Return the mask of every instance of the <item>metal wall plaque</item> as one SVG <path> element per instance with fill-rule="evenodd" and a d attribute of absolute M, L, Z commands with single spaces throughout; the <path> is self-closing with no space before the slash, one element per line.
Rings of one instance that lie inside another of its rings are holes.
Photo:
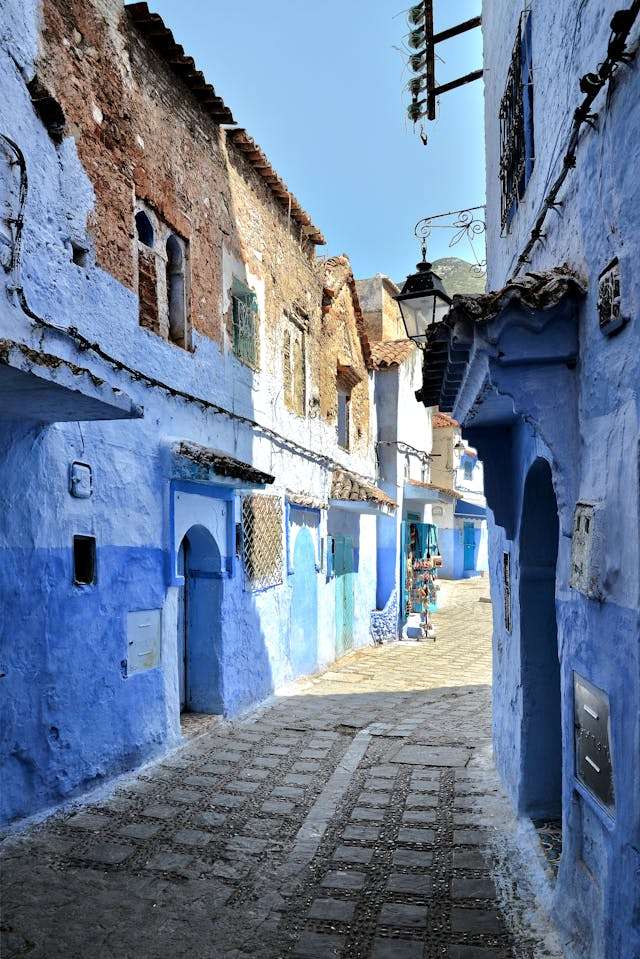
<path fill-rule="evenodd" d="M 571 588 L 577 590 L 594 599 L 603 599 L 600 581 L 599 559 L 601 551 L 599 513 L 596 503 L 577 502 L 575 509 L 572 539 L 570 584 Z"/>
<path fill-rule="evenodd" d="M 512 628 L 511 584 L 510 555 L 509 551 L 503 551 L 503 597 L 504 609 L 503 609 L 505 629 L 510 633 Z"/>
<path fill-rule="evenodd" d="M 626 318 L 621 315 L 620 290 L 620 275 L 618 258 L 615 258 L 606 268 L 599 277 L 598 298 L 598 312 L 600 329 L 605 335 L 609 335 L 622 327 L 626 322 Z"/>
<path fill-rule="evenodd" d="M 613 771 L 611 752 L 610 717 L 609 699 L 607 694 L 574 672 L 575 768 L 576 778 L 612 815 L 615 810 Z"/>

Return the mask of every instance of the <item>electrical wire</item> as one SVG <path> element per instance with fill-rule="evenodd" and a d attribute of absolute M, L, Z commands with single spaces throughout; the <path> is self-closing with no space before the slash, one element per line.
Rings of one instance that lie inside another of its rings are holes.
<path fill-rule="evenodd" d="M 581 130 L 584 124 L 595 130 L 595 117 L 591 112 L 591 108 L 596 98 L 602 89 L 611 79 L 620 63 L 628 63 L 630 55 L 626 52 L 626 43 L 632 28 L 640 13 L 640 0 L 635 0 L 631 7 L 616 12 L 612 19 L 612 29 L 605 59 L 594 72 L 588 73 L 581 78 L 580 87 L 585 96 L 581 103 L 574 113 L 567 145 L 564 152 L 563 166 L 544 199 L 527 243 L 517 260 L 513 277 L 517 276 L 524 265 L 530 262 L 530 256 L 536 246 L 544 237 L 542 230 L 549 212 L 561 206 L 558 195 L 570 172 L 576 165 L 576 157 Z M 617 22 L 619 27 L 613 26 Z"/>
<path fill-rule="evenodd" d="M 9 268 L 12 278 L 11 290 L 16 295 L 23 312 L 41 328 L 73 341 L 81 352 L 91 352 L 118 372 L 126 373 L 133 380 L 165 392 L 171 396 L 199 406 L 205 411 L 228 418 L 266 437 L 275 444 L 320 465 L 349 471 L 348 467 L 329 456 L 310 449 L 247 416 L 237 413 L 209 400 L 168 384 L 125 363 L 108 353 L 96 342 L 90 340 L 74 327 L 60 327 L 35 313 L 29 305 L 25 291 L 20 281 L 19 271 L 21 247 L 24 225 L 24 214 L 28 190 L 28 174 L 24 154 L 15 141 L 0 131 L 0 137 L 11 149 L 20 172 L 20 183 L 17 213 L 12 223 L 14 229 L 13 244 Z M 377 483 L 377 478 L 354 474 L 367 483 Z"/>

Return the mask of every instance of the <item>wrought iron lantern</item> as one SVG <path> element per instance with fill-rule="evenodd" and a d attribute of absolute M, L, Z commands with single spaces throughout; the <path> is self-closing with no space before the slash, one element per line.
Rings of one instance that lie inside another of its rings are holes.
<path fill-rule="evenodd" d="M 400 292 L 395 298 L 399 305 L 408 338 L 420 346 L 426 343 L 428 332 L 443 319 L 449 310 L 452 301 L 445 291 L 441 278 L 431 270 L 432 264 L 426 261 L 426 247 L 422 246 L 422 261 L 416 265 L 417 272 L 408 276 Z"/>

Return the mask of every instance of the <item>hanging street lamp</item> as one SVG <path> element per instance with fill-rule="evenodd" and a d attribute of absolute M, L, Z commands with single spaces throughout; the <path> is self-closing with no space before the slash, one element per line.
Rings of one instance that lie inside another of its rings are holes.
<path fill-rule="evenodd" d="M 422 244 L 422 260 L 417 265 L 416 272 L 408 276 L 399 294 L 395 296 L 399 306 L 408 338 L 418 345 L 426 345 L 428 332 L 444 318 L 449 310 L 452 301 L 445 291 L 441 278 L 431 270 L 432 264 L 426 261 L 426 244 Z"/>

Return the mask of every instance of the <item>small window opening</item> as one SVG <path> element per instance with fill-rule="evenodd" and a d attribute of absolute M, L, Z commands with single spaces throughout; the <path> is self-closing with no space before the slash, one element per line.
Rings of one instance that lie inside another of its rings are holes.
<path fill-rule="evenodd" d="M 466 462 L 463 469 L 465 473 L 463 473 L 465 481 L 471 481 L 473 478 L 473 472 L 474 464 L 470 463 L 471 462 Z"/>
<path fill-rule="evenodd" d="M 154 232 L 152 224 L 147 214 L 143 211 L 139 211 L 135 216 L 135 221 L 137 237 L 140 242 L 149 247 L 152 248 L 154 243 Z"/>
<path fill-rule="evenodd" d="M 338 401 L 337 440 L 340 447 L 346 450 L 350 449 L 350 394 L 343 390 L 339 390 L 337 395 Z"/>
<path fill-rule="evenodd" d="M 88 250 L 71 240 L 72 262 L 76 265 L 85 268 L 88 264 Z"/>
<path fill-rule="evenodd" d="M 96 579 L 96 542 L 95 537 L 80 535 L 76 535 L 73 540 L 74 582 L 79 585 L 90 585 L 95 583 Z"/>
<path fill-rule="evenodd" d="M 57 144 L 62 143 L 66 121 L 64 112 L 60 104 L 50 93 L 36 75 L 27 85 L 34 109 L 45 126 L 50 137 Z"/>
<path fill-rule="evenodd" d="M 170 340 L 185 349 L 189 347 L 188 337 L 185 280 L 185 257 L 183 245 L 173 233 L 168 239 L 166 245 L 166 282 Z"/>

